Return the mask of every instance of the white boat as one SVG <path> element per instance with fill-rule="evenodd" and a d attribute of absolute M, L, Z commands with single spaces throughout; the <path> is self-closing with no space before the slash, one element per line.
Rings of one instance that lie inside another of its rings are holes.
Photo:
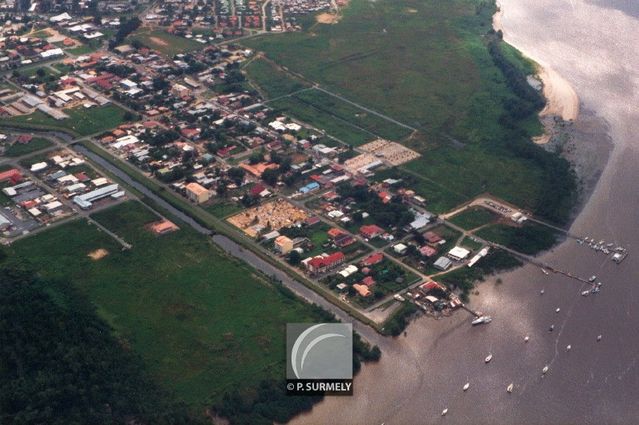
<path fill-rule="evenodd" d="M 567 345 L 566 350 L 569 351 L 571 350 L 571 345 Z"/>
<path fill-rule="evenodd" d="M 443 412 L 442 410 L 441 416 L 445 416 L 447 414 L 448 410 L 446 407 L 444 410 L 443 408 Z"/>
<path fill-rule="evenodd" d="M 545 374 L 547 373 L 549 368 L 547 364 L 542 370 L 542 373 Z"/>
<path fill-rule="evenodd" d="M 527 343 L 529 340 L 529 336 L 525 336 L 524 338 L 524 342 Z"/>
<path fill-rule="evenodd" d="M 602 337 L 602 335 L 598 335 L 597 337 L 597 341 L 601 341 Z"/>
<path fill-rule="evenodd" d="M 514 388 L 514 384 L 512 383 L 507 386 L 506 390 L 508 393 L 512 393 L 512 392 Z"/>
<path fill-rule="evenodd" d="M 558 313 L 560 312 L 560 308 L 556 308 L 555 312 L 556 310 L 556 313 Z"/>
<path fill-rule="evenodd" d="M 554 324 L 549 327 L 549 331 L 551 331 L 551 333 L 554 329 Z"/>
<path fill-rule="evenodd" d="M 487 324 L 491 322 L 492 320 L 493 319 L 489 316 L 480 316 L 472 321 L 471 323 L 473 326 L 483 324 Z"/>
<path fill-rule="evenodd" d="M 542 268 L 541 267 L 541 271 L 546 275 L 549 275 L 549 273 L 546 269 Z"/>
<path fill-rule="evenodd" d="M 541 291 L 540 289 L 540 294 L 543 295 L 545 291 L 542 289 Z"/>
<path fill-rule="evenodd" d="M 593 282 L 598 278 L 596 277 L 598 276 L 595 275 L 591 276 L 588 280 L 589 282 Z"/>
<path fill-rule="evenodd" d="M 468 383 L 466 383 L 463 387 L 463 391 L 467 391 L 469 388 L 470 384 Z"/>
<path fill-rule="evenodd" d="M 485 359 L 485 363 L 489 363 L 492 359 L 493 355 L 491 354 L 489 354 Z"/>
<path fill-rule="evenodd" d="M 586 291 L 582 291 L 581 294 L 583 296 L 587 296 L 591 293 L 590 292 L 589 290 L 584 290 Z"/>

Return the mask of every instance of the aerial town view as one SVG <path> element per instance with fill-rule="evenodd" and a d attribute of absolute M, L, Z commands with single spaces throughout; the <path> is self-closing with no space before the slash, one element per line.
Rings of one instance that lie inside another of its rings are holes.
<path fill-rule="evenodd" d="M 629 0 L 135 0 L 0 0 L 0 424 L 637 424 L 639 413 L 634 391 L 639 387 L 637 289 L 639 145 L 639 59 L 633 50 L 639 39 L 639 5 Z"/>

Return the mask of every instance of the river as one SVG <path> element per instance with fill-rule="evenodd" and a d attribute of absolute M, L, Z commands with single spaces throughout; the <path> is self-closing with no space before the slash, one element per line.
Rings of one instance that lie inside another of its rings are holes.
<path fill-rule="evenodd" d="M 596 273 L 604 283 L 604 290 L 597 296 L 581 297 L 582 285 L 559 275 L 545 276 L 537 267 L 529 266 L 501 275 L 501 285 L 492 279 L 479 286 L 480 295 L 471 298 L 471 307 L 493 314 L 494 322 L 484 327 L 470 327 L 468 316 L 462 312 L 444 320 L 418 319 L 409 326 L 408 335 L 382 343 L 383 357 L 379 364 L 365 365 L 355 380 L 354 397 L 329 397 L 310 412 L 293 419 L 292 424 L 468 424 L 636 424 L 639 419 L 639 404 L 635 402 L 639 379 L 639 340 L 634 338 L 639 328 L 639 228 L 638 223 L 639 141 L 639 55 L 635 54 L 639 39 L 639 3 L 635 0 L 501 0 L 501 23 L 506 40 L 536 60 L 551 67 L 568 81 L 579 96 L 581 113 L 576 123 L 575 154 L 579 160 L 601 165 L 603 171 L 570 231 L 622 244 L 630 249 L 630 255 L 620 266 L 571 240 L 563 243 L 542 256 L 543 261 L 585 277 Z M 594 123 L 604 123 L 614 146 L 608 156 L 608 139 Z M 494 355 L 492 362 L 485 365 L 483 359 L 489 352 Z M 516 385 L 512 394 L 505 392 L 509 383 Z M 549 365 L 549 372 L 542 378 L 542 367 Z M 471 382 L 469 391 L 461 391 L 465 382 Z M 439 416 L 444 407 L 450 409 L 446 417 Z M 524 335 L 531 336 L 528 344 L 523 341 Z M 553 323 L 554 333 L 547 330 Z"/>

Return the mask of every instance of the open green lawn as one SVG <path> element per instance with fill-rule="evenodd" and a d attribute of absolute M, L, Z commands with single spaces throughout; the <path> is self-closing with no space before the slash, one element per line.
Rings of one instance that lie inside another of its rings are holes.
<path fill-rule="evenodd" d="M 166 56 L 171 57 L 179 53 L 185 53 L 203 48 L 204 45 L 191 39 L 188 39 L 170 34 L 162 30 L 151 30 L 144 28 L 137 31 L 128 37 L 129 42 L 135 40 L 139 41 L 142 45 L 158 51 Z"/>
<path fill-rule="evenodd" d="M 482 243 L 474 241 L 470 237 L 466 237 L 464 238 L 463 238 L 460 244 L 461 246 L 466 248 L 474 252 L 477 252 L 482 247 Z"/>
<path fill-rule="evenodd" d="M 467 230 L 473 229 L 494 222 L 498 217 L 496 214 L 484 208 L 477 207 L 475 208 L 469 208 L 456 215 L 449 219 L 450 222 Z"/>
<path fill-rule="evenodd" d="M 55 77 L 59 76 L 56 70 L 53 70 L 49 67 L 45 65 L 36 65 L 29 67 L 21 68 L 17 71 L 21 76 L 28 77 L 38 77 L 38 79 L 41 82 L 47 81 L 47 78 L 51 76 Z M 39 70 L 44 73 L 42 77 L 38 76 L 37 75 Z"/>
<path fill-rule="evenodd" d="M 290 94 L 311 87 L 308 83 L 302 81 L 302 80 L 290 77 L 276 66 L 270 62 L 264 59 L 259 58 L 249 62 L 242 68 L 246 73 L 251 81 L 256 84 L 258 88 L 267 99 L 271 99 Z"/>
<path fill-rule="evenodd" d="M 237 213 L 243 209 L 243 207 L 237 203 L 232 201 L 217 201 L 213 204 L 203 207 L 217 218 L 224 218 L 231 215 Z"/>
<path fill-rule="evenodd" d="M 71 54 L 79 56 L 82 55 L 89 54 L 97 50 L 100 46 L 100 42 L 97 42 L 93 43 L 87 43 L 73 48 L 67 49 L 67 52 Z"/>
<path fill-rule="evenodd" d="M 77 135 L 82 136 L 101 132 L 115 127 L 124 122 L 126 111 L 119 107 L 113 104 L 100 107 L 94 107 L 87 109 L 81 106 L 63 110 L 70 117 L 62 120 L 56 120 L 40 111 L 37 111 L 31 114 L 12 117 L 3 121 L 4 125 L 41 129 L 53 129 L 69 131 Z"/>
<path fill-rule="evenodd" d="M 57 63 L 50 65 L 57 70 L 62 74 L 66 74 L 72 71 L 73 69 L 74 68 L 70 65 L 69 65 L 62 63 Z"/>
<path fill-rule="evenodd" d="M 45 277 L 69 279 L 97 306 L 98 312 L 115 330 L 122 343 L 140 355 L 152 376 L 166 389 L 175 393 L 178 399 L 197 409 L 219 400 L 223 392 L 237 388 L 251 388 L 264 378 L 283 378 L 285 351 L 284 333 L 286 322 L 311 322 L 314 318 L 306 305 L 283 295 L 243 263 L 225 256 L 205 237 L 184 226 L 177 232 L 157 237 L 142 226 L 158 218 L 136 202 L 128 202 L 93 215 L 95 219 L 133 244 L 133 249 L 124 252 L 113 239 L 82 221 L 60 226 L 15 243 L 11 250 L 26 257 Z M 110 254 L 97 262 L 88 258 L 87 254 L 100 248 L 108 250 Z"/>
<path fill-rule="evenodd" d="M 487 35 L 495 9 L 493 3 L 480 0 L 377 0 L 353 0 L 343 11 L 343 19 L 336 25 L 308 25 L 302 32 L 271 35 L 243 40 L 244 45 L 264 53 L 268 59 L 323 87 L 420 130 L 420 132 L 404 142 L 424 155 L 406 167 L 438 183 L 444 189 L 466 200 L 483 192 L 490 192 L 557 222 L 566 221 L 575 199 L 574 175 L 570 172 L 567 162 L 531 143 L 529 137 L 539 132 L 536 114 L 539 98 L 526 90 L 525 73 L 532 71 L 532 65 L 511 48 L 505 47 L 492 35 Z M 286 108 L 295 110 L 301 102 L 285 98 Z M 504 69 L 509 66 L 516 70 L 507 77 Z M 300 108 L 301 114 L 308 116 L 314 113 Z M 285 84 L 277 82 L 280 94 Z M 250 78 L 252 64 L 247 67 Z"/>
<path fill-rule="evenodd" d="M 37 137 L 32 139 L 29 143 L 25 144 L 15 143 L 11 146 L 6 149 L 4 153 L 4 156 L 15 157 L 38 151 L 49 147 L 53 145 L 50 141 L 44 138 L 39 138 Z"/>
<path fill-rule="evenodd" d="M 540 224 L 528 222 L 520 227 L 501 224 L 496 224 L 485 227 L 476 232 L 477 236 L 482 238 L 508 247 L 522 253 L 532 255 L 550 248 L 555 244 L 560 235 L 558 232 L 546 226 Z"/>

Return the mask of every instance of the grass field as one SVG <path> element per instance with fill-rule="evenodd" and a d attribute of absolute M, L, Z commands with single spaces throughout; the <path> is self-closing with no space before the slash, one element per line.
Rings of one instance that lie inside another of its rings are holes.
<path fill-rule="evenodd" d="M 46 81 L 47 77 L 51 76 L 58 77 L 58 70 L 53 70 L 49 67 L 44 65 L 35 65 L 30 67 L 20 68 L 17 72 L 22 76 L 30 78 L 37 75 L 38 70 L 42 69 L 41 70 L 45 73 L 41 79 L 42 81 Z"/>
<path fill-rule="evenodd" d="M 487 191 L 558 222 L 565 221 L 574 202 L 574 178 L 566 162 L 530 143 L 529 137 L 539 133 L 539 123 L 534 113 L 536 106 L 521 106 L 529 101 L 515 92 L 513 78 L 507 79 L 499 66 L 506 61 L 514 65 L 519 83 L 535 67 L 513 49 L 497 42 L 502 58 L 495 57 L 489 50 L 495 36 L 487 36 L 495 9 L 493 3 L 480 0 L 418 0 L 380 1 L 353 0 L 343 11 L 343 19 L 336 25 L 309 25 L 303 32 L 272 35 L 243 40 L 244 45 L 264 53 L 269 60 L 314 83 L 420 130 L 419 134 L 404 141 L 406 145 L 423 153 L 421 158 L 408 164 L 407 168 L 439 184 L 445 189 L 466 199 Z M 270 79 L 252 76 L 267 94 Z M 286 97 L 284 107 L 295 109 L 299 105 Z M 277 92 L 282 93 L 286 84 L 277 81 Z M 300 110 L 303 115 L 312 115 L 312 111 Z M 516 104 L 520 115 L 512 113 Z M 250 78 L 252 64 L 246 68 Z"/>
<path fill-rule="evenodd" d="M 38 151 L 49 147 L 53 145 L 49 140 L 42 138 L 36 138 L 38 137 L 32 139 L 29 143 L 25 144 L 15 143 L 11 146 L 5 150 L 4 155 L 10 157 L 15 157 Z"/>
<path fill-rule="evenodd" d="M 485 227 L 476 232 L 477 236 L 502 245 L 525 254 L 533 255 L 552 247 L 560 236 L 558 232 L 546 226 L 535 223 L 527 223 L 521 227 L 516 227 L 500 224 L 496 224 Z"/>
<path fill-rule="evenodd" d="M 220 201 L 214 203 L 211 205 L 204 207 L 206 210 L 218 218 L 224 218 L 231 215 L 237 213 L 242 210 L 242 206 L 235 202 L 231 201 Z"/>
<path fill-rule="evenodd" d="M 97 42 L 93 43 L 89 43 L 83 44 L 77 47 L 72 48 L 67 50 L 70 54 L 77 55 L 82 55 L 89 54 L 95 51 L 99 48 L 101 43 L 100 42 Z"/>
<path fill-rule="evenodd" d="M 476 252 L 482 247 L 482 243 L 476 242 L 469 237 L 464 237 L 460 243 L 461 246 L 466 248 L 474 252 Z"/>
<path fill-rule="evenodd" d="M 70 109 L 63 110 L 70 117 L 63 120 L 56 120 L 41 112 L 37 111 L 31 114 L 12 117 L 3 121 L 4 124 L 10 126 L 17 126 L 27 128 L 65 130 L 80 136 L 85 136 L 91 134 L 98 133 L 115 127 L 124 122 L 125 110 L 115 105 L 108 105 L 100 107 L 95 107 L 86 109 L 81 106 Z"/>
<path fill-rule="evenodd" d="M 452 217 L 449 221 L 466 230 L 470 230 L 494 222 L 498 217 L 495 213 L 483 208 L 470 208 Z"/>
<path fill-rule="evenodd" d="M 137 40 L 143 45 L 158 51 L 166 56 L 171 57 L 179 53 L 184 53 L 203 48 L 203 45 L 193 40 L 172 35 L 162 30 L 151 30 L 144 28 L 134 33 L 128 37 L 129 41 Z"/>
<path fill-rule="evenodd" d="M 272 287 L 247 266 L 222 254 L 208 239 L 183 226 L 178 232 L 158 237 L 142 227 L 157 218 L 138 203 L 128 202 L 94 215 L 95 219 L 133 244 L 132 250 L 123 252 L 118 244 L 94 227 L 80 222 L 60 226 L 14 244 L 11 250 L 26 257 L 44 276 L 69 279 L 96 305 L 99 313 L 111 325 L 122 342 L 141 356 L 153 377 L 165 388 L 192 407 L 200 409 L 212 401 L 218 401 L 223 392 L 237 387 L 250 388 L 266 377 L 284 377 L 284 331 L 286 322 L 302 322 L 314 319 L 307 306 L 283 295 Z M 96 262 L 86 255 L 99 248 L 106 249 L 110 254 Z"/>

